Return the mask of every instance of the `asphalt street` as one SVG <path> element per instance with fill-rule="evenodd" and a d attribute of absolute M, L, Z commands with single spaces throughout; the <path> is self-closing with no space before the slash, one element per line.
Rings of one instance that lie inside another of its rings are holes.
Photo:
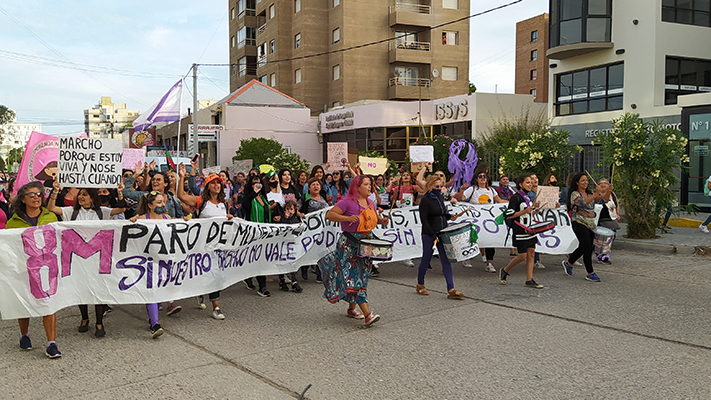
<path fill-rule="evenodd" d="M 106 338 L 93 337 L 93 308 L 90 332 L 77 333 L 80 317 L 76 306 L 58 312 L 58 345 L 64 357 L 51 361 L 44 356 L 44 333 L 40 319 L 31 320 L 30 332 L 35 350 L 20 352 L 18 324 L 12 320 L 0 321 L 0 398 L 31 399 L 213 399 L 296 399 L 309 384 L 305 397 L 314 399 L 706 399 L 711 396 L 711 356 L 710 313 L 711 257 L 624 250 L 613 251 L 613 265 L 594 265 L 602 283 L 584 281 L 585 269 L 575 267 L 573 277 L 564 276 L 560 256 L 542 255 L 544 269 L 535 271 L 534 278 L 546 288 L 538 290 L 524 287 L 524 265 L 516 266 L 506 286 L 500 284 L 496 274 L 486 272 L 479 256 L 471 269 L 454 265 L 455 286 L 468 296 L 463 300 L 448 300 L 439 261 L 434 259 L 426 280 L 430 296 L 415 294 L 416 269 L 400 263 L 383 264 L 380 277 L 372 279 L 368 289 L 370 305 L 383 318 L 370 328 L 345 316 L 346 304 L 331 305 L 322 298 L 323 287 L 310 276 L 301 294 L 280 292 L 275 278 L 268 283 L 272 298 L 261 298 L 240 283 L 222 292 L 221 307 L 227 318 L 221 322 L 211 318 L 209 310 L 199 310 L 193 298 L 179 301 L 184 310 L 175 317 L 160 316 L 167 333 L 155 340 L 150 338 L 144 305 L 118 305 L 105 320 Z M 499 269 L 509 261 L 508 250 L 498 250 L 493 264 Z M 673 228 L 679 239 L 702 234 L 689 228 Z"/>

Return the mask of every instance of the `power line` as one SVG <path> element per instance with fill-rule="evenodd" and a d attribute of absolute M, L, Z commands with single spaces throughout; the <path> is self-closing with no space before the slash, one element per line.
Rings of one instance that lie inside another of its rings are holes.
<path fill-rule="evenodd" d="M 409 33 L 403 35 L 379 40 L 346 48 L 328 51 L 314 54 L 283 59 L 278 60 L 268 61 L 264 64 L 273 64 L 290 61 L 300 60 L 312 58 L 354 50 L 389 42 L 398 39 L 402 39 L 409 35 L 413 34 Z M 446 26 L 454 24 L 499 10 L 503 9 L 521 2 L 525 0 L 515 0 L 509 3 L 489 9 L 454 20 L 421 30 L 413 33 L 418 34 L 426 32 Z M 202 66 L 230 66 L 235 64 L 227 63 L 229 64 L 199 64 Z"/>

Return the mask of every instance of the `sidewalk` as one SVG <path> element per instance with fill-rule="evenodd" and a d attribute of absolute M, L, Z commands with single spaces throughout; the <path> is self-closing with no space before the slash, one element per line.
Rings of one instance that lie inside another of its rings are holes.
<path fill-rule="evenodd" d="M 668 222 L 672 230 L 668 233 L 664 233 L 658 232 L 657 237 L 653 239 L 630 239 L 626 237 L 627 223 L 620 223 L 622 228 L 617 232 L 617 237 L 613 243 L 613 248 L 634 251 L 654 252 L 670 254 L 680 254 L 687 255 L 694 254 L 694 247 L 701 246 L 711 247 L 711 234 L 704 233 L 697 227 L 701 224 L 701 220 L 696 221 L 684 218 L 673 218 Z M 698 214 L 694 218 L 707 218 L 707 214 Z"/>

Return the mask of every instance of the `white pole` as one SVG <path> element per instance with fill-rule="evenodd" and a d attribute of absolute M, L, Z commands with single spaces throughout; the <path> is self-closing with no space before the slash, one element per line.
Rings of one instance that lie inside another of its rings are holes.
<path fill-rule="evenodd" d="M 197 116 L 198 110 L 197 77 L 197 64 L 193 62 L 193 106 L 192 119 L 193 129 L 189 136 L 192 140 L 192 145 L 189 152 L 190 154 L 194 154 L 198 152 L 199 147 L 197 141 L 197 133 L 198 127 Z"/>

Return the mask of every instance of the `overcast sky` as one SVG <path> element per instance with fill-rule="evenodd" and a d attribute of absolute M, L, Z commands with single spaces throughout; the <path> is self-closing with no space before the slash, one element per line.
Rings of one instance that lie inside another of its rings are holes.
<path fill-rule="evenodd" d="M 114 102 L 127 103 L 127 107 L 143 112 L 159 99 L 174 83 L 188 72 L 192 63 L 229 63 L 228 4 L 226 0 L 198 0 L 89 2 L 74 0 L 1 0 L 0 9 L 0 103 L 16 110 L 19 122 L 42 123 L 44 134 L 67 134 L 83 132 L 83 110 L 97 104 L 102 96 L 110 96 Z M 515 22 L 547 12 L 548 0 L 524 0 L 508 8 L 471 19 L 470 79 L 481 92 L 495 92 L 514 93 Z M 199 67 L 201 75 L 198 85 L 199 99 L 220 99 L 229 93 L 228 67 Z M 471 0 L 471 14 L 508 3 L 514 0 Z M 191 94 L 184 89 L 184 109 L 191 104 Z M 192 91 L 192 81 L 187 86 Z"/>

